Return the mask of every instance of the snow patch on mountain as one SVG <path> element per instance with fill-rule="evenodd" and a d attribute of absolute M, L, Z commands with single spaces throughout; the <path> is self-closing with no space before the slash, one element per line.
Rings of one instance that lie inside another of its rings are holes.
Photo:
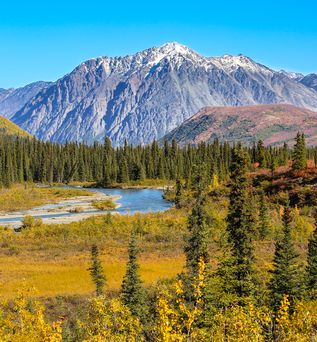
<path fill-rule="evenodd" d="M 242 55 L 235 56 L 227 55 L 220 57 L 205 57 L 183 45 L 174 42 L 152 48 L 124 57 L 100 57 L 88 60 L 54 83 L 45 87 L 29 100 L 25 104 L 13 117 L 13 121 L 32 134 L 42 139 L 61 142 L 70 141 L 85 141 L 90 143 L 96 140 L 102 141 L 105 136 L 109 136 L 115 145 L 120 145 L 126 140 L 134 144 L 145 144 L 162 137 L 205 106 L 237 106 L 258 104 L 287 103 L 317 111 L 317 94 L 315 90 L 278 71 L 273 70 Z"/>

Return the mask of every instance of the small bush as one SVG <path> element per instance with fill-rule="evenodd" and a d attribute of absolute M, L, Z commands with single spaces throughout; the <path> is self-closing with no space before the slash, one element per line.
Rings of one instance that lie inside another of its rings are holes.
<path fill-rule="evenodd" d="M 71 213 L 81 213 L 85 210 L 81 207 L 77 206 L 77 207 L 72 208 L 68 211 Z"/>
<path fill-rule="evenodd" d="M 44 223 L 43 222 L 41 218 L 34 218 L 34 217 L 30 215 L 27 215 L 23 218 L 22 223 L 22 227 L 23 229 L 28 228 L 40 226 Z"/>
<path fill-rule="evenodd" d="M 116 203 L 109 199 L 105 200 L 92 202 L 94 203 L 92 204 L 96 209 L 101 210 L 111 210 L 116 208 Z"/>

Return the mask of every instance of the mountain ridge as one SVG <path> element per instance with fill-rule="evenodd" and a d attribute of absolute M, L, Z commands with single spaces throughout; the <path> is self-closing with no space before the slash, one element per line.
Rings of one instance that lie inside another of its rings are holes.
<path fill-rule="evenodd" d="M 277 71 L 273 70 L 243 55 L 225 55 L 221 57 L 205 57 L 183 45 L 174 42 L 122 57 L 98 57 L 83 62 L 71 72 L 53 83 L 42 89 L 14 114 L 12 120 L 24 129 L 41 139 L 61 142 L 70 141 L 83 141 L 87 142 L 102 141 L 108 135 L 115 145 L 120 145 L 126 140 L 134 144 L 145 144 L 160 138 L 181 124 L 205 106 L 239 106 L 285 102 L 317 111 L 317 91 Z"/>
<path fill-rule="evenodd" d="M 9 119 L 40 91 L 51 84 L 53 82 L 37 81 L 18 88 L 0 89 L 0 113 L 5 117 Z"/>

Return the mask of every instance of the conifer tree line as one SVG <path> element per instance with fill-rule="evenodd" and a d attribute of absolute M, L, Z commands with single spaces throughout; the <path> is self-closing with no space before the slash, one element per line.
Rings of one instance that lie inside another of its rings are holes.
<path fill-rule="evenodd" d="M 181 147 L 177 146 L 176 142 L 159 144 L 156 140 L 151 145 L 141 146 L 133 146 L 126 143 L 121 147 L 113 148 L 110 140 L 106 138 L 104 144 L 96 143 L 89 145 L 78 143 L 70 143 L 60 144 L 45 142 L 35 139 L 31 139 L 0 135 L 0 185 L 6 187 L 14 183 L 28 182 L 59 183 L 67 183 L 71 181 L 89 181 L 96 182 L 100 185 L 105 186 L 115 183 L 121 183 L 146 179 L 165 179 L 170 180 L 183 179 L 188 182 L 203 169 L 208 181 L 215 175 L 221 180 L 226 180 L 229 174 L 229 167 L 235 146 L 227 143 L 220 143 L 217 139 L 210 143 L 203 143 Z M 316 149 L 306 149 L 303 134 L 298 134 L 297 141 L 293 152 L 285 143 L 283 147 L 264 147 L 262 140 L 250 148 L 246 148 L 248 162 L 257 163 L 262 167 L 271 168 L 273 173 L 277 166 L 286 164 L 293 157 L 298 161 L 294 164 L 297 169 L 302 167 L 306 162 L 306 158 L 317 159 Z"/>

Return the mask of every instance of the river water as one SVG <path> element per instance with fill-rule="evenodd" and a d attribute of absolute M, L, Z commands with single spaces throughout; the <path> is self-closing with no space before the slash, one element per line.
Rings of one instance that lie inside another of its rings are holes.
<path fill-rule="evenodd" d="M 111 212 L 122 214 L 133 214 L 137 212 L 145 213 L 148 212 L 162 212 L 168 209 L 172 206 L 172 203 L 163 199 L 163 191 L 158 189 L 98 189 L 93 188 L 89 189 L 86 189 L 94 192 L 101 192 L 113 196 L 121 196 L 116 201 L 120 206 Z M 78 216 L 78 220 L 81 220 L 83 214 L 87 214 L 90 216 L 105 213 L 98 210 L 89 210 L 89 212 L 73 213 L 61 213 L 47 212 L 41 215 L 34 214 L 32 217 L 46 219 L 52 219 L 64 217 L 72 217 L 72 221 L 76 221 L 76 216 Z M 20 212 L 18 215 L 10 214 L 10 217 L 0 217 L 0 225 L 5 225 L 7 224 L 15 226 L 19 226 L 24 216 L 28 214 L 28 211 L 24 211 L 22 216 Z M 53 204 L 47 204 L 40 207 L 34 208 L 37 211 L 53 209 L 63 205 L 65 203 L 63 201 Z M 72 204 L 70 201 L 68 204 Z"/>
<path fill-rule="evenodd" d="M 163 199 L 163 191 L 158 189 L 93 189 L 96 191 L 100 191 L 105 193 L 109 195 L 118 195 L 122 197 L 116 201 L 120 204 L 120 207 L 116 209 L 117 212 L 123 214 L 132 214 L 136 212 L 161 212 L 166 210 L 170 208 L 172 203 Z"/>

